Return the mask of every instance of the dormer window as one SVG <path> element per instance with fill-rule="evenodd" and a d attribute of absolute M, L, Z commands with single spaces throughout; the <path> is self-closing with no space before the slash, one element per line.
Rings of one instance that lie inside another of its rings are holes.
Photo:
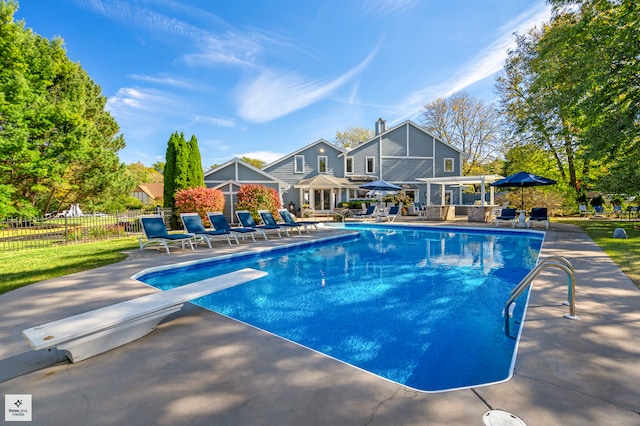
<path fill-rule="evenodd" d="M 318 172 L 321 173 L 326 173 L 327 171 L 327 167 L 328 157 L 326 156 L 318 156 Z"/>
<path fill-rule="evenodd" d="M 304 156 L 302 155 L 295 155 L 294 160 L 294 173 L 304 173 Z"/>

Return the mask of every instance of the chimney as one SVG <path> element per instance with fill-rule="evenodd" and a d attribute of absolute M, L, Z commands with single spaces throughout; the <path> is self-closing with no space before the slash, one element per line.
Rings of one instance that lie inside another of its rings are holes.
<path fill-rule="evenodd" d="M 375 135 L 377 136 L 385 132 L 386 130 L 386 121 L 381 118 L 379 118 L 375 125 Z"/>

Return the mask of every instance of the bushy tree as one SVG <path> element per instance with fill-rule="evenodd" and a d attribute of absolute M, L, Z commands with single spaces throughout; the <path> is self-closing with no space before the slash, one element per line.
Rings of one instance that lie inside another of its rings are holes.
<path fill-rule="evenodd" d="M 374 130 L 368 129 L 361 127 L 350 127 L 343 132 L 336 131 L 336 135 L 335 140 L 339 147 L 346 148 L 354 148 L 358 145 L 368 140 L 374 136 Z"/>
<path fill-rule="evenodd" d="M 225 200 L 221 191 L 213 188 L 208 188 L 201 187 L 197 188 L 191 188 L 178 191 L 175 195 L 175 205 L 177 213 L 198 213 L 206 227 L 210 225 L 206 212 L 221 212 L 224 210 Z"/>
<path fill-rule="evenodd" d="M 263 185 L 253 184 L 247 184 L 240 187 L 237 194 L 236 210 L 247 210 L 251 213 L 255 220 L 259 222 L 260 218 L 257 210 L 268 210 L 276 217 L 278 217 L 278 209 L 282 208 L 281 198 L 276 190 Z"/>
<path fill-rule="evenodd" d="M 133 183 L 124 166 L 118 159 L 117 152 L 124 147 L 124 140 L 114 119 L 105 109 L 106 101 L 99 86 L 94 83 L 79 64 L 71 62 L 67 56 L 61 39 L 48 40 L 25 28 L 24 22 L 15 22 L 13 16 L 19 5 L 14 0 L 0 0 L 0 115 L 0 184 L 12 189 L 3 193 L 10 196 L 10 207 L 4 210 L 28 216 L 73 203 L 98 202 L 102 199 L 117 197 L 133 189 Z"/>

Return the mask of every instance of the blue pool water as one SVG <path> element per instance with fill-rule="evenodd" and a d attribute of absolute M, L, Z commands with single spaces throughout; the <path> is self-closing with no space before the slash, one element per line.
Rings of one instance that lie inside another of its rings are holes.
<path fill-rule="evenodd" d="M 438 391 L 485 384 L 509 379 L 515 359 L 517 341 L 505 335 L 502 310 L 509 293 L 535 265 L 543 240 L 543 233 L 390 226 L 373 225 L 348 226 L 357 234 L 290 248 L 280 248 L 258 254 L 245 254 L 144 274 L 139 280 L 162 289 L 166 289 L 247 267 L 268 271 L 267 277 L 218 292 L 193 301 L 198 305 L 280 336 L 385 378 L 422 391 Z M 512 336 L 518 335 L 528 292 L 517 301 L 513 319 Z"/>

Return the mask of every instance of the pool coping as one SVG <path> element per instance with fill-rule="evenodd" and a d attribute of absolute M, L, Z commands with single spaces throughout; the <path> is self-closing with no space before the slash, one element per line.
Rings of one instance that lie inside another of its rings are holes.
<path fill-rule="evenodd" d="M 483 413 L 491 409 L 503 409 L 516 415 L 530 425 L 638 424 L 639 415 L 640 348 L 640 291 L 584 233 L 573 226 L 553 223 L 544 240 L 541 256 L 559 255 L 569 258 L 576 270 L 579 322 L 562 318 L 567 308 L 560 304 L 566 297 L 566 276 L 554 271 L 543 272 L 534 283 L 513 377 L 503 383 L 443 393 L 420 393 L 362 372 L 318 354 L 189 304 L 147 337 L 77 364 L 57 363 L 56 354 L 30 350 L 20 336 L 21 329 L 155 291 L 130 277 L 144 268 L 211 257 L 211 250 L 175 251 L 169 256 L 152 251 L 138 253 L 121 263 L 31 285 L 0 296 L 0 387 L 5 394 L 33 394 L 34 424 L 112 424 L 116 423 L 161 424 L 400 424 L 482 424 Z M 326 229 L 308 238 L 341 231 Z M 213 251 L 224 253 L 229 249 L 220 244 Z M 240 249 L 258 247 L 249 242 Z"/>

